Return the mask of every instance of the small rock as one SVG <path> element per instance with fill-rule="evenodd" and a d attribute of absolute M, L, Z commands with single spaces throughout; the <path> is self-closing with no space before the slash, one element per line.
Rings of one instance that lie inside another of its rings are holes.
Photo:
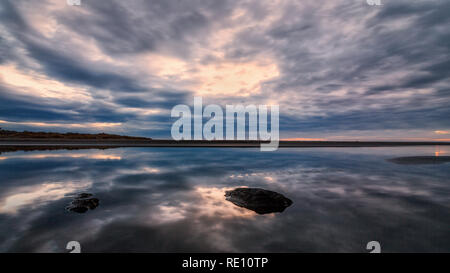
<path fill-rule="evenodd" d="M 259 214 L 264 214 L 276 212 L 282 212 L 293 203 L 292 201 L 281 194 L 271 191 L 258 188 L 237 188 L 230 191 L 226 191 L 225 196 L 227 200 L 238 206 L 246 208 L 254 211 Z"/>
<path fill-rule="evenodd" d="M 85 213 L 86 211 L 95 209 L 99 204 L 99 199 L 91 197 L 93 196 L 93 195 L 89 193 L 81 193 L 81 194 L 76 195 L 73 201 L 66 208 L 66 210 L 79 213 Z"/>

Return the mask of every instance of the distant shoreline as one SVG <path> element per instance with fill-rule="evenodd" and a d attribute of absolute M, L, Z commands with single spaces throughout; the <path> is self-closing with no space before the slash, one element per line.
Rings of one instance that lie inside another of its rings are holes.
<path fill-rule="evenodd" d="M 205 147 L 252 148 L 259 147 L 264 143 L 269 143 L 269 141 L 251 140 L 215 140 L 211 141 L 205 140 L 182 140 L 178 141 L 170 139 L 154 139 L 146 137 L 140 137 L 119 135 L 102 133 L 94 134 L 77 133 L 35 132 L 24 131 L 22 132 L 0 129 L 0 152 L 6 149 L 10 150 L 14 147 L 18 149 L 26 146 L 28 151 L 33 147 L 39 148 L 52 147 L 56 149 L 59 147 L 67 149 L 71 148 L 75 149 L 80 148 L 98 148 L 137 147 Z M 319 140 L 303 141 L 280 140 L 278 147 L 283 148 L 337 147 L 382 147 L 407 146 L 450 145 L 450 142 L 424 141 L 420 142 L 396 141 L 323 141 Z"/>
<path fill-rule="evenodd" d="M 199 140 L 183 140 L 179 141 L 163 139 L 150 139 L 146 140 L 132 139 L 50 139 L 28 138 L 0 138 L 0 146 L 81 146 L 96 146 L 127 147 L 258 147 L 263 143 L 268 143 L 267 141 L 239 140 L 217 140 L 213 141 Z M 382 147 L 405 146 L 418 146 L 441 145 L 450 145 L 450 142 L 443 142 L 425 141 L 419 142 L 397 141 L 279 141 L 279 148 L 288 147 Z"/>
<path fill-rule="evenodd" d="M 24 139 L 12 139 L 0 138 L 0 153 L 22 151 L 68 150 L 91 149 L 106 149 L 134 147 L 164 148 L 259 148 L 261 144 L 268 142 L 256 141 L 209 141 L 199 140 L 201 141 L 189 140 L 181 141 L 156 139 L 148 140 L 124 139 Z M 332 148 L 385 147 L 427 146 L 446 145 L 450 145 L 450 142 L 381 142 L 337 141 L 280 141 L 279 148 Z"/>

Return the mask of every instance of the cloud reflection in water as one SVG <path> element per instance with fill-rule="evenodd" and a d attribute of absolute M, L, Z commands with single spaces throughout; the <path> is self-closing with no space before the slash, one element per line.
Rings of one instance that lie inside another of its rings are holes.
<path fill-rule="evenodd" d="M 396 251 L 450 251 L 450 236 L 447 231 L 450 224 L 449 170 L 446 164 L 419 166 L 398 165 L 385 160 L 389 158 L 415 153 L 419 155 L 434 154 L 431 146 L 429 150 L 422 148 L 388 149 L 283 149 L 273 153 L 261 153 L 255 149 L 174 149 L 166 148 L 144 149 L 135 148 L 110 150 L 64 151 L 40 152 L 4 154 L 0 164 L 0 237 L 0 251 L 35 252 L 65 252 L 65 244 L 72 240 L 80 241 L 85 252 L 116 251 L 143 252 L 207 252 L 211 251 L 254 252 L 345 252 L 350 251 L 365 252 L 365 244 L 372 240 L 381 241 L 383 252 Z M 261 215 L 226 201 L 224 192 L 238 187 L 255 187 L 269 189 L 287 195 L 295 203 L 282 213 Z M 67 213 L 64 209 L 71 199 L 70 195 L 79 192 L 93 192 L 102 203 L 99 207 L 84 214 Z"/>

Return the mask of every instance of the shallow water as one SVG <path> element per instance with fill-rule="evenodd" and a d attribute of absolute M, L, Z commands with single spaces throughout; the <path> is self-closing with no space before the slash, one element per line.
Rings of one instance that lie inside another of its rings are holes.
<path fill-rule="evenodd" d="M 203 148 L 126 148 L 105 150 L 47 151 L 2 153 L 0 159 L 0 252 L 69 252 L 65 248 L 68 241 L 79 241 L 83 252 L 355 252 L 368 252 L 365 245 L 370 241 L 380 241 L 382 252 L 450 252 L 450 163 L 434 164 L 397 164 L 386 159 L 404 156 L 450 156 L 449 147 L 393 147 L 387 148 L 339 148 L 281 149 L 276 152 L 261 152 L 257 149 Z M 224 192 L 239 187 L 256 187 L 278 192 L 292 200 L 293 204 L 280 213 L 258 214 L 225 200 Z M 77 193 L 91 193 L 100 200 L 97 208 L 81 213 L 65 210 Z"/>

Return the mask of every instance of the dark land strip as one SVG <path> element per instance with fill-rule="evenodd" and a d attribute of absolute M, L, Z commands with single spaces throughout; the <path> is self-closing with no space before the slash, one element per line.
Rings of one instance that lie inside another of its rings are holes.
<path fill-rule="evenodd" d="M 219 140 L 215 141 L 195 140 L 183 140 L 179 141 L 159 139 L 147 139 L 143 140 L 137 139 L 61 139 L 15 138 L 0 138 L 0 152 L 24 151 L 39 150 L 72 149 L 103 149 L 127 147 L 194 147 L 205 148 L 209 147 L 232 148 L 258 148 L 263 143 L 270 143 L 267 141 L 259 141 Z M 309 148 L 332 147 L 391 147 L 414 146 L 423 146 L 450 145 L 450 142 L 407 142 L 367 141 L 279 141 L 279 148 Z"/>

